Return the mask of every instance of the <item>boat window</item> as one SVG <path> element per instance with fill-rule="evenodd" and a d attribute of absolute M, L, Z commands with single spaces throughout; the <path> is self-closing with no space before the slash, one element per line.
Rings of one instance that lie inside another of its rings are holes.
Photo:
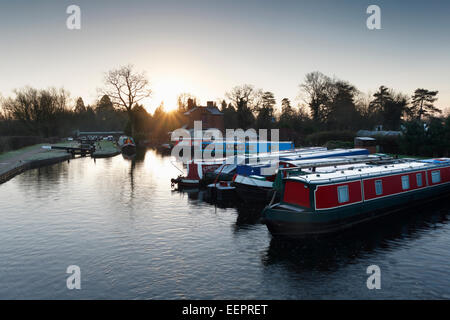
<path fill-rule="evenodd" d="M 432 171 L 431 175 L 432 179 L 432 183 L 439 183 L 441 181 L 440 172 L 441 171 Z"/>
<path fill-rule="evenodd" d="M 375 183 L 375 187 L 376 195 L 381 195 L 383 193 L 382 184 L 382 180 L 376 180 Z"/>
<path fill-rule="evenodd" d="M 410 187 L 409 180 L 409 176 L 403 176 L 401 177 L 402 181 L 402 186 L 403 190 L 409 189 Z"/>
<path fill-rule="evenodd" d="M 420 187 L 422 186 L 422 175 L 423 174 L 420 173 L 416 174 L 416 178 L 417 186 Z"/>
<path fill-rule="evenodd" d="M 340 203 L 344 203 L 349 201 L 349 195 L 348 186 L 346 185 L 344 186 L 339 186 L 338 189 L 338 202 Z"/>

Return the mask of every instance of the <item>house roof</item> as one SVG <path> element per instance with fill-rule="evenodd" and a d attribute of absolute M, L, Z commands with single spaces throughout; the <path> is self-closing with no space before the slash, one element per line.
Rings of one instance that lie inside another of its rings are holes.
<path fill-rule="evenodd" d="M 188 111 L 183 114 L 185 115 L 189 115 L 196 110 L 200 108 L 202 108 L 206 110 L 212 114 L 215 115 L 223 115 L 223 113 L 216 107 L 210 107 L 198 106 L 200 107 L 195 107 Z"/>
<path fill-rule="evenodd" d="M 355 137 L 355 139 L 363 141 L 376 141 L 376 139 L 372 137 Z"/>
<path fill-rule="evenodd" d="M 402 134 L 402 132 L 400 131 L 385 131 L 387 130 L 379 131 L 360 130 L 357 133 L 358 136 L 363 136 L 367 137 L 380 135 L 381 136 L 398 136 Z"/>

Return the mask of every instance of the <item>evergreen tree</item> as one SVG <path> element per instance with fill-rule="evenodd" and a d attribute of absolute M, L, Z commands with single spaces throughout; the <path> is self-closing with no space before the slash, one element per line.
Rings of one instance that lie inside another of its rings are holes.
<path fill-rule="evenodd" d="M 402 116 L 405 112 L 407 108 L 407 99 L 399 95 L 392 100 L 387 101 L 383 109 L 383 123 L 384 127 L 388 130 L 397 130 L 400 128 Z"/>
<path fill-rule="evenodd" d="M 400 94 L 396 94 L 390 89 L 384 86 L 380 86 L 377 92 L 374 93 L 373 98 L 374 98 L 369 104 L 369 113 L 368 115 L 371 119 L 373 123 L 377 124 L 384 124 L 385 129 L 392 130 L 398 130 L 400 126 L 402 115 L 406 112 L 408 103 L 407 98 Z"/>
<path fill-rule="evenodd" d="M 421 120 L 423 116 L 428 115 L 434 113 L 441 113 L 441 111 L 432 104 L 437 100 L 438 91 L 430 91 L 426 89 L 419 89 L 421 88 L 415 90 L 413 97 L 412 95 L 412 100 L 411 107 L 408 109 L 412 116 L 419 120 Z"/>
<path fill-rule="evenodd" d="M 281 127 L 288 128 L 292 128 L 293 126 L 294 111 L 288 98 L 283 98 L 281 102 L 281 113 L 279 122 Z"/>
<path fill-rule="evenodd" d="M 354 100 L 357 89 L 352 85 L 346 82 L 342 81 L 338 81 L 334 83 L 335 92 L 333 96 L 328 104 L 328 111 L 327 122 L 328 126 L 332 129 L 348 130 L 356 127 L 358 118 L 358 114 Z"/>
<path fill-rule="evenodd" d="M 80 114 L 84 113 L 86 110 L 86 108 L 83 99 L 80 97 L 79 97 L 76 102 L 75 110 L 74 108 L 75 113 Z"/>
<path fill-rule="evenodd" d="M 274 108 L 276 101 L 272 92 L 263 92 L 261 99 L 261 105 L 257 109 L 256 125 L 258 129 L 271 129 L 274 115 Z"/>

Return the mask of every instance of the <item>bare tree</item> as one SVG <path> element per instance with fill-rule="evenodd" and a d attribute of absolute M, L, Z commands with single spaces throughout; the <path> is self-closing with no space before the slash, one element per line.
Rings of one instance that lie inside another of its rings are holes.
<path fill-rule="evenodd" d="M 322 122 L 325 120 L 327 111 L 325 110 L 326 106 L 330 99 L 333 93 L 334 89 L 334 81 L 327 76 L 317 71 L 315 72 L 311 72 L 306 75 L 304 83 L 300 85 L 301 96 L 306 96 L 304 100 L 310 109 L 313 120 L 317 122 Z"/>
<path fill-rule="evenodd" d="M 105 74 L 104 82 L 105 86 L 101 92 L 104 95 L 108 95 L 115 107 L 125 109 L 128 115 L 131 126 L 131 133 L 134 137 L 134 122 L 132 109 L 134 105 L 146 98 L 150 97 L 151 93 L 149 86 L 149 82 L 146 77 L 145 72 L 135 72 L 132 65 L 127 65 L 119 68 L 111 70 Z"/>
<path fill-rule="evenodd" d="M 7 113 L 14 119 L 22 122 L 29 131 L 31 133 L 47 137 L 57 135 L 59 132 L 58 124 L 64 120 L 64 113 L 68 110 L 67 106 L 69 98 L 69 93 L 62 88 L 60 89 L 51 88 L 46 90 L 39 90 L 28 87 L 22 89 L 14 90 L 15 98 L 9 98 L 4 101 L 3 106 Z"/>
<path fill-rule="evenodd" d="M 235 86 L 231 91 L 226 93 L 226 97 L 231 100 L 236 109 L 240 107 L 245 106 L 252 109 L 258 108 L 261 102 L 261 98 L 263 93 L 261 89 L 256 89 L 251 85 L 245 84 L 240 86 Z"/>
<path fill-rule="evenodd" d="M 443 113 L 444 117 L 449 118 L 450 118 L 450 107 L 445 107 Z"/>
<path fill-rule="evenodd" d="M 4 106 L 5 99 L 3 97 L 0 92 L 0 120 L 4 120 L 9 118 L 8 115 L 7 111 Z"/>
<path fill-rule="evenodd" d="M 254 120 L 253 110 L 254 111 L 258 110 L 262 102 L 262 97 L 263 93 L 261 89 L 256 89 L 251 85 L 246 84 L 239 86 L 235 86 L 231 91 L 226 93 L 226 97 L 231 101 L 235 108 L 237 113 L 238 125 L 241 128 L 249 128 L 253 124 Z"/>

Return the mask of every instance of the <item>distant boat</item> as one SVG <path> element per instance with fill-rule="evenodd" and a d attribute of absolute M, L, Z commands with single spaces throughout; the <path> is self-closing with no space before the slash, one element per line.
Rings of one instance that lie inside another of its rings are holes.
<path fill-rule="evenodd" d="M 120 136 L 118 142 L 118 144 L 121 149 L 122 153 L 127 155 L 131 155 L 136 153 L 136 145 L 132 137 L 126 136 Z"/>

